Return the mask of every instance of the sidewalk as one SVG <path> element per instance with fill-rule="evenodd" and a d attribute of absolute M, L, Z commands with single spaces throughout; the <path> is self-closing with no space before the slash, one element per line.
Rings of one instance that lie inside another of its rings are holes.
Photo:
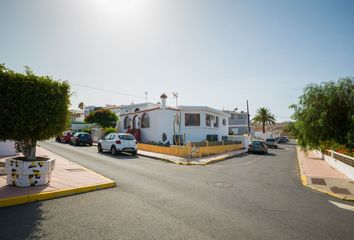
<path fill-rule="evenodd" d="M 200 158 L 191 158 L 191 159 L 175 156 L 158 153 L 146 151 L 138 150 L 138 155 L 165 161 L 180 165 L 205 165 L 210 164 L 228 159 L 244 153 L 248 150 L 242 149 L 240 150 L 234 151 L 206 157 Z"/>
<path fill-rule="evenodd" d="M 60 197 L 107 188 L 113 187 L 117 186 L 115 182 L 96 173 L 68 160 L 37 146 L 37 156 L 44 155 L 52 157 L 56 159 L 55 168 L 52 174 L 52 179 L 48 185 L 21 188 L 21 187 L 10 186 L 6 185 L 6 175 L 0 175 L 0 207 L 16 205 L 29 202 L 45 200 Z M 0 161 L 4 161 L 3 157 Z"/>
<path fill-rule="evenodd" d="M 323 160 L 314 153 L 310 151 L 306 154 L 297 147 L 297 151 L 302 184 L 310 188 L 344 200 L 354 201 L 354 180 L 352 180 L 337 170 L 331 167 L 327 162 Z"/>

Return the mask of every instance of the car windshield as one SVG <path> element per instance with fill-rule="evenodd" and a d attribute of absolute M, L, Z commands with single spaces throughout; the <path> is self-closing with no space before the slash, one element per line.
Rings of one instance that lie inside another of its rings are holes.
<path fill-rule="evenodd" d="M 256 141 L 251 143 L 254 145 L 262 145 L 262 142 L 258 141 Z"/>
<path fill-rule="evenodd" d="M 265 141 L 271 142 L 275 142 L 275 139 L 268 139 Z"/>
<path fill-rule="evenodd" d="M 134 136 L 132 135 L 119 135 L 119 138 L 123 140 L 135 140 Z"/>

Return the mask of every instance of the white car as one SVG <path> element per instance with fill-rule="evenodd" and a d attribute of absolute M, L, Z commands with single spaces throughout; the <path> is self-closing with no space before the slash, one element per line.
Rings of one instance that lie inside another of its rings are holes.
<path fill-rule="evenodd" d="M 110 133 L 98 142 L 98 152 L 109 151 L 110 151 L 112 155 L 116 155 L 121 152 L 127 152 L 132 154 L 135 155 L 137 154 L 137 146 L 136 144 L 137 142 L 134 136 L 130 134 L 120 133 Z"/>

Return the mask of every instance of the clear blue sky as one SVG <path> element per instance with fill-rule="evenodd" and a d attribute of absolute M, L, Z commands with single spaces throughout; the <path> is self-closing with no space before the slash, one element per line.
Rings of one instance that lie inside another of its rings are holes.
<path fill-rule="evenodd" d="M 23 66 L 28 65 L 37 73 L 79 84 L 140 96 L 143 98 L 122 95 L 90 89 L 77 85 L 72 85 L 72 91 L 77 92 L 71 99 L 74 108 L 82 101 L 87 105 L 124 104 L 143 102 L 145 90 L 152 101 L 157 102 L 162 92 L 168 94 L 168 104 L 173 105 L 172 91 L 177 91 L 179 95 L 179 103 L 185 105 L 205 105 L 217 108 L 232 109 L 236 107 L 245 111 L 245 101 L 249 100 L 252 115 L 258 107 L 269 107 L 280 121 L 289 119 L 291 112 L 287 107 L 296 101 L 306 84 L 338 79 L 345 76 L 354 76 L 354 1 L 332 1 L 320 0 L 288 1 L 284 0 L 274 1 L 172 0 L 84 0 L 80 1 L 58 0 L 29 1 L 3 0 L 0 4 L 0 61 L 8 67 L 18 71 L 23 71 Z"/>

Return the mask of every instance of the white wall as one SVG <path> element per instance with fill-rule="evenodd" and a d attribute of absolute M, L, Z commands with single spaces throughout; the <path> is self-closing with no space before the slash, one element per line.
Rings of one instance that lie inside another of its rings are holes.
<path fill-rule="evenodd" d="M 15 155 L 16 153 L 15 146 L 15 142 L 13 141 L 8 141 L 2 142 L 1 140 L 0 145 L 0 156 L 2 156 Z"/>
<path fill-rule="evenodd" d="M 218 135 L 218 141 L 221 141 L 223 136 L 228 136 L 228 117 L 226 117 L 222 115 L 218 115 L 214 113 L 210 112 L 197 112 L 185 111 L 181 111 L 181 134 L 185 133 L 186 139 L 186 141 L 197 142 L 201 141 L 206 140 L 207 135 Z M 185 113 L 199 113 L 200 115 L 200 126 L 185 126 Z M 208 114 L 220 117 L 219 118 L 219 127 L 207 127 L 206 124 L 206 115 Z M 226 125 L 223 125 L 223 121 L 224 117 L 226 120 Z"/>
<path fill-rule="evenodd" d="M 235 141 L 241 141 L 243 145 L 244 148 L 248 149 L 248 147 L 251 141 L 251 136 L 243 135 L 229 135 L 228 138 L 228 140 Z"/>
<path fill-rule="evenodd" d="M 256 131 L 254 135 L 256 139 L 257 138 L 260 138 L 264 140 L 266 140 L 268 138 L 273 138 L 280 137 L 280 135 L 278 134 L 274 134 L 270 132 L 266 132 L 264 133 L 260 131 Z"/>
<path fill-rule="evenodd" d="M 330 156 L 328 156 L 324 154 L 323 156 L 325 161 L 330 165 L 347 176 L 353 180 L 354 180 L 354 167 L 348 165 Z"/>
<path fill-rule="evenodd" d="M 142 141 L 144 142 L 151 141 L 162 142 L 162 134 L 165 133 L 170 144 L 173 144 L 173 137 L 174 133 L 173 129 L 174 117 L 175 113 L 181 114 L 181 130 L 179 134 L 185 136 L 185 144 L 187 141 L 198 142 L 205 140 L 207 135 L 213 134 L 214 135 L 218 135 L 218 140 L 221 141 L 223 136 L 228 136 L 228 124 L 222 126 L 222 119 L 225 118 L 227 124 L 227 117 L 213 113 L 205 112 L 181 112 L 170 109 L 157 109 L 159 110 L 148 111 L 150 119 L 150 128 L 140 128 Z M 185 121 L 184 113 L 199 113 L 201 126 L 191 127 L 184 127 Z M 214 115 L 219 117 L 219 127 L 206 127 L 205 119 L 206 119 L 206 113 Z M 125 132 L 128 130 L 124 128 L 124 120 L 125 116 L 121 116 L 119 124 L 119 132 Z M 140 117 L 140 122 L 142 117 L 143 113 L 136 114 Z M 134 114 L 130 114 L 129 117 L 133 120 Z M 176 136 L 178 133 L 178 128 L 175 131 Z"/>

